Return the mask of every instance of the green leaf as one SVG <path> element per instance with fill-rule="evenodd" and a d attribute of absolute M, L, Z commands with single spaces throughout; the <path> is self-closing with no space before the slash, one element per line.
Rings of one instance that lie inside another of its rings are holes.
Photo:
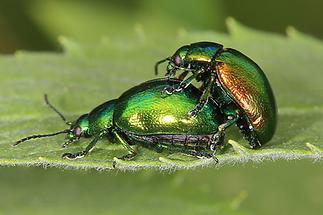
<path fill-rule="evenodd" d="M 219 162 L 218 166 L 235 163 L 242 163 L 251 161 L 259 162 L 263 160 L 312 158 L 317 160 L 322 158 L 323 120 L 323 80 L 322 71 L 323 43 L 292 28 L 288 28 L 286 36 L 257 31 L 241 25 L 229 17 L 227 21 L 229 34 L 223 34 L 212 32 L 187 32 L 183 30 L 175 32 L 172 40 L 147 36 L 143 28 L 139 26 L 136 31 L 138 35 L 130 40 L 111 40 L 104 38 L 98 44 L 80 44 L 65 38 L 59 38 L 65 53 L 41 53 L 19 52 L 14 56 L 0 56 L 1 83 L 0 87 L 1 91 L 0 124 L 1 131 L 0 152 L 0 165 L 20 165 L 55 166 L 67 168 L 79 168 L 112 169 L 112 161 L 116 161 L 116 167 L 125 170 L 133 170 L 143 168 L 176 169 L 183 168 L 192 168 L 208 165 L 215 165 L 215 161 L 199 160 L 180 154 L 159 154 L 151 150 L 139 148 L 140 152 L 134 161 L 123 161 L 116 158 L 127 153 L 120 145 L 110 143 L 103 139 L 87 157 L 74 161 L 60 159 L 63 153 L 81 151 L 90 140 L 85 139 L 65 149 L 61 148 L 65 137 L 59 136 L 26 142 L 15 148 L 11 146 L 17 139 L 36 133 L 45 133 L 62 130 L 65 126 L 55 113 L 46 108 L 42 99 L 44 93 L 48 93 L 51 101 L 71 120 L 89 111 L 104 101 L 116 98 L 124 91 L 135 85 L 153 78 L 153 66 L 156 61 L 171 54 L 181 45 L 203 40 L 220 42 L 226 47 L 233 47 L 241 51 L 253 59 L 263 68 L 273 88 L 279 108 L 279 122 L 277 131 L 273 139 L 259 150 L 251 150 L 236 129 L 231 129 L 226 135 L 227 147 L 218 156 Z"/>

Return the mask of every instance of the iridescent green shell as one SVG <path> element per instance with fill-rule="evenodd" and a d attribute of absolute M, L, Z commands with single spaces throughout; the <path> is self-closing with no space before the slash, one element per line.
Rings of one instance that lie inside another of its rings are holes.
<path fill-rule="evenodd" d="M 98 133 L 103 130 L 109 128 L 113 125 L 113 115 L 115 104 L 118 100 L 110 100 L 98 106 L 90 112 L 88 116 L 89 126 L 89 133 L 92 134 Z"/>
<path fill-rule="evenodd" d="M 189 117 L 188 112 L 193 109 L 201 96 L 201 92 L 193 86 L 190 86 L 182 92 L 173 94 L 172 96 L 161 97 L 161 93 L 164 88 L 179 83 L 178 81 L 173 80 L 167 81 L 164 79 L 149 81 L 132 88 L 124 93 L 118 100 L 118 102 L 115 106 L 114 115 L 114 122 L 117 127 L 134 134 L 141 135 L 172 134 L 184 134 L 195 135 L 212 134 L 218 131 L 218 125 L 222 123 L 222 116 L 216 106 L 211 102 L 206 105 L 201 113 L 196 117 Z"/>
<path fill-rule="evenodd" d="M 189 46 L 190 48 L 187 52 L 186 57 L 185 55 L 184 61 L 189 62 L 208 63 L 210 63 L 217 53 L 222 50 L 223 46 L 220 44 L 209 42 L 201 42 L 197 43 L 194 43 Z"/>

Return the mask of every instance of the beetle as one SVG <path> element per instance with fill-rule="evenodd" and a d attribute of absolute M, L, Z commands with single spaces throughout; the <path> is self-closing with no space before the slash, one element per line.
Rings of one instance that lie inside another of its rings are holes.
<path fill-rule="evenodd" d="M 133 159 L 137 153 L 137 149 L 133 146 L 137 144 L 150 148 L 160 152 L 167 150 L 171 152 L 180 152 L 202 158 L 212 158 L 216 159 L 214 155 L 217 149 L 221 148 L 223 144 L 224 133 L 218 133 L 218 128 L 224 122 L 222 113 L 214 103 L 210 102 L 205 105 L 203 113 L 199 114 L 196 118 L 191 118 L 186 115 L 187 111 L 194 107 L 200 96 L 201 92 L 193 86 L 189 86 L 180 94 L 169 97 L 161 97 L 160 91 L 167 86 L 179 84 L 179 80 L 167 79 L 158 79 L 145 82 L 126 91 L 117 99 L 108 101 L 98 106 L 88 113 L 81 115 L 75 122 L 68 122 L 64 116 L 52 105 L 48 101 L 47 95 L 45 95 L 45 101 L 47 105 L 59 115 L 70 128 L 50 134 L 43 134 L 29 136 L 19 140 L 13 145 L 17 145 L 30 139 L 47 137 L 65 133 L 67 141 L 63 144 L 63 148 L 83 137 L 90 137 L 93 139 L 84 150 L 77 153 L 65 153 L 61 157 L 72 160 L 83 157 L 88 154 L 99 140 L 105 137 L 109 139 L 114 139 L 121 143 L 128 152 L 122 159 L 127 160 Z"/>
<path fill-rule="evenodd" d="M 252 60 L 237 50 L 230 48 L 224 48 L 221 44 L 210 42 L 197 42 L 189 45 L 185 45 L 181 47 L 171 56 L 159 61 L 155 65 L 155 74 L 158 75 L 158 65 L 168 61 L 166 76 L 169 78 L 175 76 L 177 71 L 182 71 L 178 78 L 182 80 L 177 86 L 168 86 L 162 91 L 169 95 L 177 92 L 181 92 L 195 80 L 202 83 L 200 88 L 203 92 L 197 104 L 188 114 L 192 117 L 197 116 L 211 97 L 227 115 L 228 120 L 227 125 L 236 123 L 254 149 L 266 143 L 272 138 L 275 132 L 277 123 L 277 109 L 274 95 L 268 80 L 259 66 Z M 191 72 L 193 74 L 186 79 L 187 74 Z"/>

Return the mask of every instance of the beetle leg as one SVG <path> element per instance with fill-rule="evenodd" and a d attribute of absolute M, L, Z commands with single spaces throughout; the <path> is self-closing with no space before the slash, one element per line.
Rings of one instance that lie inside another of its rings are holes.
<path fill-rule="evenodd" d="M 205 71 L 202 69 L 199 70 L 195 72 L 190 76 L 186 79 L 181 81 L 181 82 L 177 88 L 176 88 L 173 86 L 166 87 L 163 91 L 162 94 L 165 93 L 168 95 L 174 94 L 172 93 L 175 92 L 181 92 L 183 90 L 192 83 L 193 80 L 196 79 L 197 76 L 203 72 Z M 184 71 L 182 74 L 185 73 Z"/>
<path fill-rule="evenodd" d="M 189 71 L 187 70 L 185 70 L 185 71 L 181 73 L 178 77 L 179 80 L 183 81 L 184 79 L 187 75 Z"/>
<path fill-rule="evenodd" d="M 103 132 L 96 136 L 94 138 L 83 151 L 76 153 L 64 153 L 62 156 L 62 158 L 68 159 L 70 160 L 74 160 L 79 158 L 83 158 L 85 156 L 91 151 L 98 141 L 99 140 L 103 137 L 102 136 L 106 134 L 106 131 Z"/>
<path fill-rule="evenodd" d="M 127 160 L 132 160 L 137 154 L 137 153 L 134 148 L 130 146 L 122 135 L 116 131 L 114 132 L 115 136 L 120 143 L 121 143 L 124 148 L 128 150 L 128 154 L 118 159 Z"/>
<path fill-rule="evenodd" d="M 174 68 L 172 69 L 167 71 L 165 75 L 165 78 L 166 76 L 168 80 L 172 77 L 174 77 L 176 73 L 176 69 Z"/>
<path fill-rule="evenodd" d="M 225 134 L 225 130 L 232 125 L 238 121 L 239 117 L 238 113 L 235 115 L 228 115 L 227 118 L 228 120 L 224 123 L 218 126 L 218 132 L 213 135 L 212 136 L 210 140 L 210 147 L 211 149 L 218 145 L 222 145 L 224 138 Z"/>
<path fill-rule="evenodd" d="M 213 158 L 213 155 L 214 154 L 203 151 L 191 151 L 190 154 L 195 157 L 200 158 L 200 159 L 205 158 L 210 159 L 208 158 Z"/>
<path fill-rule="evenodd" d="M 72 143 L 76 142 L 78 139 L 76 139 L 70 140 L 72 139 L 68 140 L 62 145 L 62 148 L 65 148 Z"/>
<path fill-rule="evenodd" d="M 198 104 L 195 107 L 195 108 L 188 113 L 190 117 L 195 117 L 202 109 L 207 102 L 211 94 L 211 90 L 215 81 L 216 80 L 214 75 L 211 75 L 209 79 L 207 85 L 206 83 L 206 87 L 203 91 L 203 93 L 199 100 Z"/>
<path fill-rule="evenodd" d="M 218 163 L 218 159 L 216 158 L 215 153 L 211 153 L 204 151 L 190 151 L 190 155 L 191 155 L 197 158 L 202 159 L 212 159 L 217 163 Z"/>
<path fill-rule="evenodd" d="M 253 128 L 249 126 L 247 122 L 244 120 L 239 120 L 237 123 L 237 125 L 239 128 L 241 132 L 244 136 L 244 137 L 249 143 L 252 149 L 253 148 L 257 148 L 261 146 L 261 144 L 257 138 L 256 138 L 257 136 Z"/>
<path fill-rule="evenodd" d="M 198 75 L 199 75 L 205 71 L 202 69 L 201 69 L 199 70 L 194 73 L 189 77 L 181 82 L 177 88 L 175 90 L 176 92 L 180 92 L 190 85 L 194 79 L 196 79 Z"/>

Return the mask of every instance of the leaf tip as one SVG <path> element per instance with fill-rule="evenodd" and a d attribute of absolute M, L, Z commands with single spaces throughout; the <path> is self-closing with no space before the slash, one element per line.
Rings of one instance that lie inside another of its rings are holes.
<path fill-rule="evenodd" d="M 314 153 L 317 154 L 321 154 L 322 152 L 321 148 L 320 150 L 317 146 L 315 146 L 312 144 L 308 142 L 304 144 Z"/>
<path fill-rule="evenodd" d="M 15 58 L 19 58 L 17 59 L 22 58 L 28 54 L 28 51 L 22 50 L 16 50 L 14 53 Z"/>
<path fill-rule="evenodd" d="M 173 166 L 176 165 L 176 161 L 175 160 L 164 157 L 159 157 L 158 160 L 162 163 Z"/>
<path fill-rule="evenodd" d="M 78 52 L 80 52 L 80 46 L 75 42 L 62 35 L 61 35 L 59 36 L 58 37 L 58 41 L 59 43 L 62 47 L 65 53 Z"/>
<path fill-rule="evenodd" d="M 250 155 L 249 150 L 250 149 L 248 149 L 237 142 L 233 140 L 229 139 L 231 140 L 228 140 L 228 143 L 232 146 L 234 151 L 238 153 L 242 156 L 247 156 L 249 153 Z"/>
<path fill-rule="evenodd" d="M 239 22 L 235 19 L 233 17 L 229 16 L 230 17 L 227 17 L 225 21 L 229 35 L 233 35 L 236 34 L 240 26 Z"/>
<path fill-rule="evenodd" d="M 286 29 L 286 33 L 288 38 L 295 38 L 298 33 L 298 32 L 295 27 L 291 26 L 288 26 Z"/>
<path fill-rule="evenodd" d="M 134 30 L 136 34 L 140 41 L 144 41 L 146 37 L 144 29 L 142 24 L 138 23 L 137 22 L 134 26 Z"/>
<path fill-rule="evenodd" d="M 238 194 L 233 200 L 231 203 L 231 207 L 236 210 L 238 210 L 239 209 L 241 204 L 248 196 L 248 192 L 244 190 L 239 193 Z"/>
<path fill-rule="evenodd" d="M 186 29 L 182 27 L 178 29 L 177 32 L 177 38 L 181 39 L 187 37 L 188 33 Z"/>
<path fill-rule="evenodd" d="M 67 42 L 68 40 L 65 36 L 61 35 L 59 35 L 57 39 L 60 45 L 62 45 L 64 48 L 64 46 Z"/>

